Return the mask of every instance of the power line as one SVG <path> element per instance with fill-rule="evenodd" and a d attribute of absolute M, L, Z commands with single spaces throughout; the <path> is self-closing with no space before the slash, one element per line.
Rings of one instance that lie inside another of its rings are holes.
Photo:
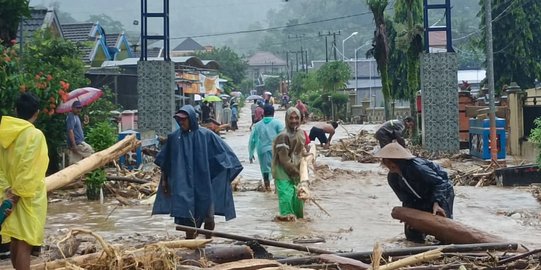
<path fill-rule="evenodd" d="M 206 37 L 210 37 L 230 35 L 239 34 L 252 33 L 257 32 L 272 31 L 295 27 L 300 26 L 315 24 L 325 22 L 340 20 L 345 19 L 371 14 L 371 11 L 367 11 L 361 13 L 344 16 L 326 19 L 308 22 L 302 23 L 293 24 L 284 26 L 271 27 L 259 29 L 228 32 L 209 34 L 194 35 L 190 36 L 178 37 L 170 38 L 171 40 L 176 39 L 195 38 Z"/>

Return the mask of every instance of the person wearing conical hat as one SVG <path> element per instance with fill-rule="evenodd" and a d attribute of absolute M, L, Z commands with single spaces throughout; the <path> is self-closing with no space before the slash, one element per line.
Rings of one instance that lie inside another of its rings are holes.
<path fill-rule="evenodd" d="M 453 185 L 450 181 L 447 173 L 438 165 L 428 160 L 413 156 L 410 151 L 400 145 L 399 143 L 393 142 L 380 149 L 374 156 L 382 159 L 382 163 L 389 171 L 387 178 L 389 184 L 399 199 L 403 204 L 403 206 L 431 213 L 449 218 L 453 218 L 453 212 L 454 192 Z M 405 234 L 407 239 L 414 242 L 424 243 L 425 237 L 423 233 L 412 229 L 405 223 Z"/>

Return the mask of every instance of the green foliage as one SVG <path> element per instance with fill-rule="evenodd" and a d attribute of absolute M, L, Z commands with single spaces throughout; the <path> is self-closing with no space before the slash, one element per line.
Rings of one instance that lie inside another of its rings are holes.
<path fill-rule="evenodd" d="M 113 103 L 114 98 L 114 94 L 112 90 L 108 86 L 104 86 L 101 90 L 103 91 L 102 97 L 90 105 L 84 108 L 81 113 L 82 117 L 88 116 L 89 120 L 88 128 L 92 128 L 98 124 L 104 122 L 110 122 L 111 118 L 111 111 L 122 111 L 122 108 L 118 105 Z M 90 145 L 94 146 L 93 144 Z"/>
<path fill-rule="evenodd" d="M 110 121 L 103 121 L 95 124 L 90 128 L 85 137 L 85 141 L 92 146 L 95 151 L 101 151 L 108 148 L 117 142 L 117 138 L 118 134 L 117 130 Z"/>
<path fill-rule="evenodd" d="M 65 143 L 66 138 L 65 125 L 65 115 L 55 114 L 56 107 L 67 98 L 67 91 L 86 85 L 87 81 L 84 76 L 84 65 L 79 57 L 79 51 L 74 44 L 63 39 L 54 37 L 49 32 L 38 31 L 30 43 L 26 43 L 24 58 L 19 57 L 14 48 L 6 48 L 0 45 L 0 110 L 6 115 L 14 115 L 14 103 L 20 92 L 31 92 L 41 99 L 40 109 L 41 113 L 35 123 L 36 127 L 42 130 L 46 137 L 49 150 L 50 166 L 48 173 L 58 171 L 58 148 Z"/>
<path fill-rule="evenodd" d="M 97 169 L 86 175 L 84 182 L 88 189 L 89 188 L 101 188 L 107 180 L 107 176 L 104 170 L 102 169 Z"/>
<path fill-rule="evenodd" d="M 317 72 L 317 80 L 325 90 L 334 92 L 337 90 L 345 88 L 347 82 L 351 75 L 351 71 L 349 65 L 342 61 L 334 61 L 325 63 Z"/>
<path fill-rule="evenodd" d="M 539 151 L 539 154 L 537 158 L 537 162 L 541 167 L 541 117 L 535 120 L 534 123 L 536 127 L 532 129 L 532 130 L 529 136 L 529 140 L 533 143 L 536 144 Z"/>
<path fill-rule="evenodd" d="M 534 81 L 541 73 L 541 46 L 539 46 L 539 38 L 541 35 L 541 16 L 541 1 L 518 1 L 510 3 L 506 0 L 492 0 L 492 7 L 493 21 L 492 25 L 494 60 L 494 72 L 495 88 L 497 92 L 501 89 L 503 85 L 515 82 L 523 88 L 529 88 L 534 87 Z M 481 10 L 480 14 L 481 16 L 480 28 L 483 34 L 479 46 L 485 50 L 486 36 L 484 4 L 484 0 L 480 0 Z"/>
<path fill-rule="evenodd" d="M 15 43 L 11 42 L 16 39 L 18 26 L 22 18 L 30 16 L 29 0 L 0 0 L 0 44 L 7 47 L 11 46 Z"/>
<path fill-rule="evenodd" d="M 217 62 L 220 66 L 219 70 L 221 74 L 228 77 L 232 79 L 233 83 L 240 84 L 245 77 L 245 73 L 248 66 L 247 61 L 236 53 L 229 47 L 225 46 L 226 47 L 216 48 L 212 51 L 204 52 L 199 52 L 195 55 L 203 60 L 213 60 Z"/>
<path fill-rule="evenodd" d="M 248 78 L 244 78 L 239 85 L 239 88 L 242 93 L 246 95 L 249 95 L 251 89 L 252 90 L 254 87 L 253 80 Z"/>
<path fill-rule="evenodd" d="M 264 82 L 266 90 L 272 93 L 274 94 L 272 95 L 276 95 L 276 93 L 279 93 L 280 87 L 281 78 L 277 77 L 267 77 Z"/>
<path fill-rule="evenodd" d="M 321 91 L 321 86 L 318 81 L 317 72 L 310 72 L 306 73 L 302 72 L 298 72 L 300 73 L 295 74 L 292 81 L 292 84 L 289 90 L 289 94 L 292 100 L 300 99 L 304 102 L 311 100 L 309 97 L 314 95 L 318 96 Z M 308 103 L 309 105 L 313 105 L 309 102 Z"/>

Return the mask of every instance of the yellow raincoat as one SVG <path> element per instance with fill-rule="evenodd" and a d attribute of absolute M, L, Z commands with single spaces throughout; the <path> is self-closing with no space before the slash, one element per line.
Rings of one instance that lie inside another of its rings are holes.
<path fill-rule="evenodd" d="M 13 193 L 20 197 L 11 214 L 2 224 L 1 233 L 3 242 L 11 242 L 11 237 L 24 241 L 30 245 L 35 246 L 40 246 L 43 242 L 47 208 L 47 194 L 44 180 L 49 161 L 48 156 L 48 151 L 45 138 L 42 132 L 27 121 L 13 117 L 3 116 L 0 123 L 0 198 L 3 202 L 5 195 L 4 191 L 11 187 Z"/>

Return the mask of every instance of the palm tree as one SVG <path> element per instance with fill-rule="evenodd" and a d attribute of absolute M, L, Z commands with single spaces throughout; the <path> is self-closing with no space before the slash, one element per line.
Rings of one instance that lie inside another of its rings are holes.
<path fill-rule="evenodd" d="M 380 73 L 382 84 L 382 89 L 384 100 L 385 119 L 387 120 L 391 119 L 390 105 L 391 99 L 390 83 L 388 74 L 389 52 L 389 44 L 386 31 L 384 12 L 388 4 L 388 0 L 367 0 L 367 4 L 374 15 L 375 27 L 374 35 L 371 49 L 367 51 L 366 56 L 368 57 L 373 56 L 376 60 L 378 72 Z"/>

